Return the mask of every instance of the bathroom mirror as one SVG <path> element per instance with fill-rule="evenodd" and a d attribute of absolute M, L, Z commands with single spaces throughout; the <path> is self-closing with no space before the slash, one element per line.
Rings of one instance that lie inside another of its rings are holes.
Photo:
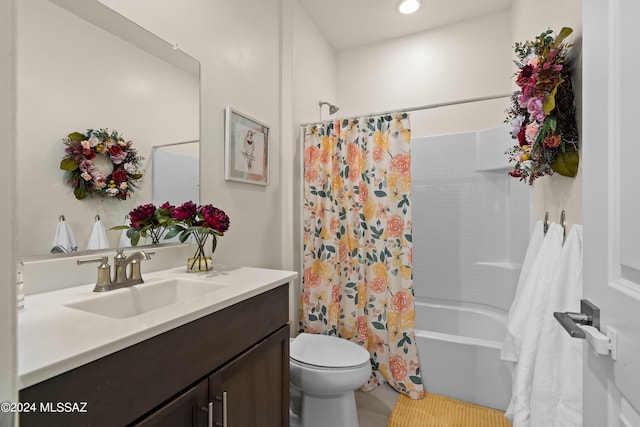
<path fill-rule="evenodd" d="M 167 201 L 162 191 L 153 187 L 154 178 L 181 175 L 185 164 L 198 165 L 199 142 L 200 90 L 199 62 L 172 43 L 163 40 L 96 0 L 25 0 L 17 3 L 17 105 L 17 169 L 18 253 L 20 257 L 39 256 L 50 253 L 59 218 L 62 214 L 73 231 L 79 251 L 86 249 L 97 214 L 107 229 L 124 223 L 126 214 L 140 204 Z M 143 176 L 133 194 L 126 200 L 96 197 L 77 200 L 59 165 L 64 153 L 63 139 L 70 133 L 102 128 L 118 131 L 127 141 L 131 140 L 143 160 Z M 172 193 L 187 194 L 197 203 L 199 190 L 197 169 L 190 168 L 190 179 L 175 179 Z M 108 231 L 109 246 L 116 249 L 120 239 L 120 231 Z M 171 153 L 154 165 L 155 152 Z"/>

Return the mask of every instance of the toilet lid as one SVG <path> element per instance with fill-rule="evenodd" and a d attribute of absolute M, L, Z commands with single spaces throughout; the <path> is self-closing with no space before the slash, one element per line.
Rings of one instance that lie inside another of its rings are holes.
<path fill-rule="evenodd" d="M 369 361 L 370 356 L 367 350 L 354 343 L 344 339 L 332 336 L 316 334 L 301 333 L 290 345 L 290 358 L 302 363 L 321 367 L 338 368 L 346 368 L 361 365 Z"/>

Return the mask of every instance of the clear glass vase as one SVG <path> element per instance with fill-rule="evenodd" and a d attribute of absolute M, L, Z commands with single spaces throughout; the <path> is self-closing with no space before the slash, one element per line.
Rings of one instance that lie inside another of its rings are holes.
<path fill-rule="evenodd" d="M 187 272 L 199 272 L 208 271 L 212 269 L 212 257 L 206 255 L 205 250 L 205 245 L 208 239 L 209 234 L 205 234 L 194 232 L 192 235 L 196 243 L 196 251 L 192 257 L 188 258 L 187 267 Z"/>

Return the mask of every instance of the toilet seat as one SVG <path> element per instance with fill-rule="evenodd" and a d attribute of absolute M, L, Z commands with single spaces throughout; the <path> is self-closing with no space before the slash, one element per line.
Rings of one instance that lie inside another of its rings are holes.
<path fill-rule="evenodd" d="M 332 336 L 317 334 L 302 333 L 290 344 L 290 356 L 291 362 L 320 369 L 334 370 L 358 368 L 370 364 L 370 356 L 367 350 L 354 343 L 344 339 Z"/>

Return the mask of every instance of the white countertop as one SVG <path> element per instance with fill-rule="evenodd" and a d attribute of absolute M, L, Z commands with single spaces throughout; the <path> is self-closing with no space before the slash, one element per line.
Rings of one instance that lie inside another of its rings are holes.
<path fill-rule="evenodd" d="M 219 268 L 203 273 L 187 273 L 184 267 L 144 274 L 145 284 L 172 278 L 202 279 L 226 286 L 214 293 L 173 304 L 129 318 L 117 319 L 66 307 L 67 304 L 116 292 L 127 292 L 126 288 L 99 294 L 92 292 L 94 284 L 89 284 L 26 296 L 25 309 L 18 314 L 18 385 L 20 390 L 187 323 L 220 310 L 289 282 L 297 276 L 296 272 L 247 267 Z"/>

